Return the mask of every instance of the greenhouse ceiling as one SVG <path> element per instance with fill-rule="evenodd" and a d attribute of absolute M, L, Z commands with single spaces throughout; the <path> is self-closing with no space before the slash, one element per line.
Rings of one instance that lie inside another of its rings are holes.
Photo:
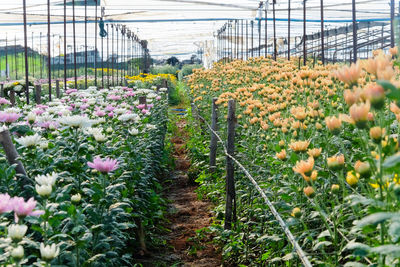
<path fill-rule="evenodd" d="M 125 24 L 142 38 L 148 40 L 151 54 L 155 57 L 168 57 L 173 55 L 183 58 L 187 58 L 194 54 L 205 42 L 214 40 L 214 33 L 229 19 L 253 19 L 257 17 L 259 1 L 255 0 L 145 0 L 102 0 L 100 4 L 105 8 L 105 20 Z M 18 43 L 22 43 L 22 8 L 21 1 L 0 0 L 1 5 L 0 12 L 1 17 L 0 22 L 3 42 L 6 32 L 9 39 L 16 37 Z M 325 27 L 328 29 L 350 23 L 352 16 L 351 0 L 324 1 Z M 356 0 L 357 20 L 376 20 L 381 21 L 388 20 L 390 16 L 390 0 Z M 28 23 L 37 23 L 28 27 L 29 35 L 47 34 L 46 16 L 47 12 L 47 0 L 28 0 Z M 320 0 L 308 0 L 306 4 L 307 18 L 307 34 L 319 31 L 320 7 Z M 292 36 L 302 34 L 303 0 L 291 0 Z M 288 1 L 278 1 L 276 5 L 277 31 L 277 37 L 287 35 Z M 56 35 L 62 32 L 63 10 L 63 0 L 51 0 L 51 21 L 57 23 L 51 26 L 51 31 Z M 84 10 L 83 6 L 76 6 L 77 21 L 84 21 Z M 84 36 L 84 28 L 80 24 L 77 28 L 77 42 L 81 43 Z M 89 24 L 90 38 L 89 45 L 94 42 L 93 33 L 95 24 Z M 88 7 L 89 20 L 94 20 L 94 5 Z M 67 41 L 71 42 L 72 32 L 72 27 L 69 23 Z M 72 8 L 67 8 L 68 21 L 72 19 Z M 268 19 L 272 19 L 272 6 L 269 4 Z M 268 23 L 268 31 L 272 33 L 272 23 Z M 39 48 L 40 42 L 35 38 L 35 46 Z M 56 43 L 62 39 L 55 37 Z M 98 7 L 98 14 L 102 13 Z"/>

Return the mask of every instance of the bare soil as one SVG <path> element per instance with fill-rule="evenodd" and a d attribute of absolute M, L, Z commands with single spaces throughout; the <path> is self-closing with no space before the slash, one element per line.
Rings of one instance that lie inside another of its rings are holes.
<path fill-rule="evenodd" d="M 208 233 L 203 234 L 201 240 L 192 238 L 196 236 L 196 230 L 202 229 L 209 226 L 212 222 L 211 203 L 204 200 L 199 200 L 196 191 L 197 185 L 190 183 L 188 177 L 187 173 L 190 166 L 190 161 L 185 145 L 188 137 L 186 130 L 186 121 L 182 119 L 177 123 L 178 131 L 175 136 L 171 140 L 174 146 L 174 151 L 173 156 L 175 160 L 175 169 L 172 173 L 171 182 L 166 189 L 164 195 L 169 201 L 167 218 L 169 222 L 166 228 L 170 231 L 165 238 L 169 247 L 163 251 L 153 252 L 149 258 L 141 262 L 145 266 L 173 266 L 196 267 L 213 267 L 222 266 L 221 254 L 212 243 L 212 236 Z"/>

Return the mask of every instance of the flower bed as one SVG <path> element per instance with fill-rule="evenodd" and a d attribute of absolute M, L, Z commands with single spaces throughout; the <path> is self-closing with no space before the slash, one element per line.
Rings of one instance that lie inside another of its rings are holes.
<path fill-rule="evenodd" d="M 366 266 L 373 263 L 382 266 L 398 266 L 400 254 L 399 237 L 399 212 L 400 188 L 398 176 L 400 158 L 398 154 L 399 114 L 400 95 L 397 62 L 377 50 L 375 58 L 347 67 L 333 65 L 298 68 L 296 61 L 277 61 L 261 58 L 215 65 L 211 70 L 196 70 L 189 80 L 192 96 L 202 115 L 209 120 L 212 97 L 218 97 L 222 137 L 226 129 L 226 107 L 228 99 L 235 99 L 237 104 L 236 155 L 264 189 L 313 263 L 319 266 Z M 219 220 L 223 220 L 225 183 L 223 158 L 217 158 L 219 172 L 210 175 L 206 170 L 209 136 L 194 134 L 199 131 L 194 126 L 190 149 L 196 160 L 193 170 L 202 186 L 198 189 L 219 204 L 215 209 L 217 221 L 211 229 L 219 234 L 215 240 L 222 245 L 225 261 L 258 266 L 282 265 L 287 261 L 296 266 L 300 263 L 299 259 L 274 218 L 249 181 L 238 171 L 236 175 L 238 219 L 233 231 L 224 231 Z"/>
<path fill-rule="evenodd" d="M 0 265 L 15 264 L 43 264 L 75 266 L 131 266 L 133 255 L 146 251 L 146 243 L 157 242 L 154 234 L 157 230 L 157 222 L 163 219 L 163 201 L 157 193 L 160 187 L 158 177 L 163 174 L 166 158 L 164 151 L 164 139 L 166 131 L 168 100 L 164 88 L 158 93 L 150 89 L 132 89 L 125 87 L 116 87 L 109 90 L 98 90 L 94 88 L 83 90 L 69 89 L 61 99 L 56 99 L 43 105 L 10 107 L 7 100 L 0 98 L 0 119 L 3 129 L 8 128 L 12 134 L 23 165 L 28 177 L 22 177 L 16 174 L 15 166 L 10 166 L 3 155 L 0 160 L 0 238 Z M 147 100 L 147 104 L 139 104 L 138 96 L 144 96 Z"/>

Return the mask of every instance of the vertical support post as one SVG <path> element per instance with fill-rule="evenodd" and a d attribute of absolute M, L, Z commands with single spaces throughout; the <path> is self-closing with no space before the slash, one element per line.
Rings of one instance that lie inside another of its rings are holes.
<path fill-rule="evenodd" d="M 291 43 L 290 38 L 291 40 L 291 33 L 290 35 L 291 31 L 291 0 L 288 0 L 288 40 L 287 44 L 288 48 L 288 60 L 290 60 L 290 53 Z"/>
<path fill-rule="evenodd" d="M 41 104 L 41 85 L 36 85 L 35 88 L 35 100 L 37 104 Z"/>
<path fill-rule="evenodd" d="M 274 59 L 276 62 L 277 58 L 277 48 L 276 31 L 276 9 L 275 11 L 276 0 L 273 0 L 273 24 L 274 40 Z"/>
<path fill-rule="evenodd" d="M 249 42 L 248 37 L 249 37 L 248 32 L 248 20 L 246 20 L 246 60 L 248 60 L 248 54 L 249 44 L 248 40 Z"/>
<path fill-rule="evenodd" d="M 94 60 L 95 77 L 94 86 L 98 87 L 97 86 L 97 53 L 98 55 L 97 48 L 97 44 L 98 26 L 98 18 L 97 16 L 98 2 L 97 0 L 93 0 L 95 1 L 95 32 L 94 30 L 95 38 L 95 43 Z"/>
<path fill-rule="evenodd" d="M 57 79 L 56 82 L 56 97 L 59 98 L 60 98 L 60 80 Z"/>
<path fill-rule="evenodd" d="M 25 179 L 27 178 L 27 175 L 22 163 L 18 158 L 19 158 L 18 152 L 17 151 L 12 141 L 11 136 L 9 130 L 5 130 L 1 132 L 0 133 L 0 142 L 3 147 L 7 159 L 10 165 L 16 164 L 16 173 L 20 175 Z"/>
<path fill-rule="evenodd" d="M 23 0 L 23 11 L 24 31 L 24 45 L 25 65 L 25 87 L 26 103 L 29 104 L 29 68 L 28 59 L 27 40 L 27 27 L 26 8 L 26 0 Z"/>
<path fill-rule="evenodd" d="M 307 63 L 307 47 L 306 42 L 307 42 L 306 25 L 306 0 L 303 0 L 303 61 L 304 67 Z"/>
<path fill-rule="evenodd" d="M 320 0 L 321 21 L 321 55 L 322 63 L 324 66 L 325 62 L 325 47 L 324 30 L 324 1 L 322 0 Z"/>
<path fill-rule="evenodd" d="M 107 37 L 107 86 L 109 89 L 110 85 L 109 69 L 109 24 L 105 24 L 107 25 L 107 34 L 108 32 Z"/>
<path fill-rule="evenodd" d="M 9 72 L 8 59 L 8 39 L 6 34 L 6 39 L 5 54 L 6 73 L 6 77 L 8 80 L 9 76 Z"/>
<path fill-rule="evenodd" d="M 67 38 L 66 39 L 67 32 L 66 15 L 66 0 L 64 0 L 64 35 L 64 90 L 68 89 L 67 88 L 67 40 L 66 42 Z"/>
<path fill-rule="evenodd" d="M 139 96 L 139 104 L 141 105 L 145 105 L 146 110 L 147 108 L 147 101 L 146 96 Z"/>
<path fill-rule="evenodd" d="M 255 21 L 251 20 L 251 57 L 253 57 L 254 39 L 254 22 Z"/>
<path fill-rule="evenodd" d="M 73 40 L 74 58 L 74 71 L 75 89 L 79 88 L 78 87 L 77 80 L 77 67 L 76 50 L 76 33 L 75 16 L 75 0 L 72 0 L 73 18 Z"/>
<path fill-rule="evenodd" d="M 391 12 L 390 10 L 391 22 L 391 47 L 394 47 L 395 45 L 395 31 L 394 27 L 395 23 L 395 4 L 394 0 L 391 0 L 390 3 Z"/>
<path fill-rule="evenodd" d="M 357 29 L 356 12 L 356 0 L 352 0 L 352 13 L 353 31 L 353 62 L 357 62 Z"/>
<path fill-rule="evenodd" d="M 9 97 L 11 104 L 11 106 L 15 106 L 15 93 L 14 89 L 11 89 L 9 92 Z"/>
<path fill-rule="evenodd" d="M 18 80 L 18 67 L 17 52 L 17 45 L 16 36 L 15 34 L 14 41 L 14 61 L 15 75 L 15 79 Z"/>
<path fill-rule="evenodd" d="M 264 24 L 265 28 L 265 53 L 264 53 L 266 58 L 268 54 L 268 34 L 267 36 L 268 28 L 268 17 L 267 19 L 268 15 L 267 13 L 268 9 L 268 3 L 270 2 L 266 1 L 265 4 L 265 26 Z"/>
<path fill-rule="evenodd" d="M 0 97 L 4 97 L 5 93 L 4 95 L 4 85 L 2 82 L 0 85 Z"/>
<path fill-rule="evenodd" d="M 88 70 L 88 58 L 87 41 L 87 0 L 85 0 L 84 3 L 84 17 L 85 21 L 84 26 L 84 30 L 85 38 L 84 36 L 85 44 L 85 89 L 89 88 L 88 87 L 88 82 L 87 78 Z"/>
<path fill-rule="evenodd" d="M 111 44 L 112 48 L 111 49 L 111 61 L 112 77 L 112 86 L 115 86 L 114 79 L 114 24 L 111 24 L 112 37 Z"/>
<path fill-rule="evenodd" d="M 216 168 L 217 142 L 218 144 L 217 136 L 212 132 L 211 131 L 210 149 L 209 160 L 209 164 L 210 172 L 214 172 Z M 211 127 L 213 131 L 217 131 L 218 129 L 218 108 L 216 102 L 218 98 L 213 98 L 212 100 L 212 104 Z"/>
<path fill-rule="evenodd" d="M 234 168 L 234 162 L 228 155 L 226 158 L 226 169 L 227 173 L 226 178 L 226 199 L 225 220 L 224 229 L 231 229 L 232 225 L 232 221 L 236 221 L 236 198 L 235 191 Z M 235 101 L 231 99 L 228 102 L 228 114 L 227 145 L 227 152 L 230 156 L 234 156 L 235 140 L 235 126 L 236 122 L 235 113 Z"/>
<path fill-rule="evenodd" d="M 51 82 L 51 39 L 50 16 L 50 0 L 48 0 L 47 3 L 47 15 L 48 31 L 47 35 L 48 41 L 47 39 L 48 51 L 48 77 L 49 95 L 49 101 L 51 101 L 52 97 L 51 93 L 52 89 Z"/>

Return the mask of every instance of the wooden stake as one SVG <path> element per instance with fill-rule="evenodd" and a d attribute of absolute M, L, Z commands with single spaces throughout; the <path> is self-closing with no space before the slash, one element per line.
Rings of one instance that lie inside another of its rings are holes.
<path fill-rule="evenodd" d="M 56 97 L 59 98 L 60 98 L 60 81 L 58 80 L 56 80 Z"/>
<path fill-rule="evenodd" d="M 10 89 L 9 96 L 11 104 L 11 106 L 15 106 L 15 92 L 13 89 L 11 91 Z"/>
<path fill-rule="evenodd" d="M 234 162 L 228 155 L 226 158 L 226 169 L 227 173 L 226 178 L 226 199 L 225 222 L 224 229 L 231 229 L 232 225 L 232 221 L 236 221 L 236 198 L 235 191 L 234 168 Z M 235 126 L 236 122 L 235 113 L 235 100 L 228 100 L 228 115 L 227 146 L 227 152 L 230 156 L 234 157 L 235 143 L 234 145 L 235 139 Z"/>
<path fill-rule="evenodd" d="M 41 85 L 36 85 L 35 88 L 35 100 L 37 104 L 41 104 Z"/>
<path fill-rule="evenodd" d="M 20 160 L 18 160 L 19 156 L 17 151 L 12 141 L 11 136 L 9 130 L 5 130 L 1 132 L 0 133 L 0 142 L 3 147 L 7 159 L 10 165 L 16 164 L 16 173 L 21 175 L 26 178 L 27 176 L 26 172 Z"/>

